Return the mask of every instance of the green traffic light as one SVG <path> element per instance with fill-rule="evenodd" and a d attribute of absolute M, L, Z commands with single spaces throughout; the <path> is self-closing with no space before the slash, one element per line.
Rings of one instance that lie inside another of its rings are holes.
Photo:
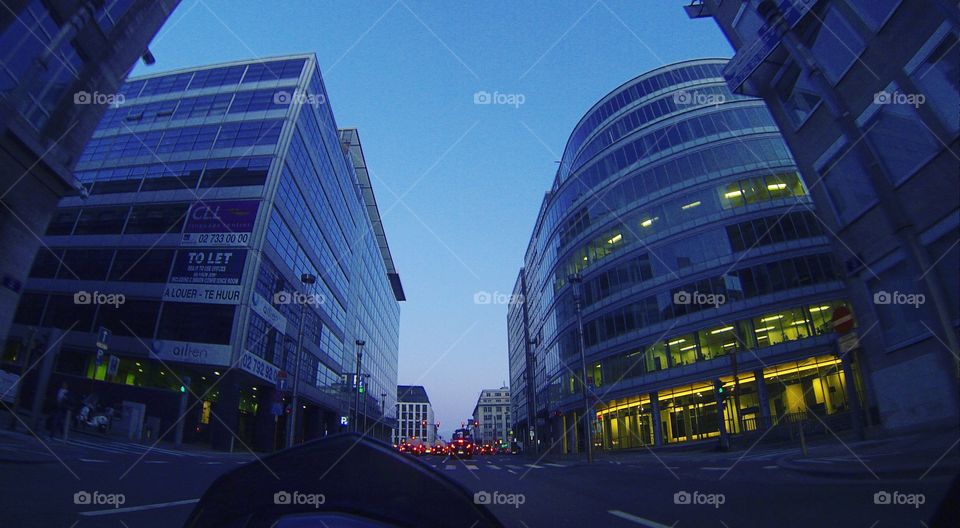
<path fill-rule="evenodd" d="M 185 393 L 186 391 L 186 389 L 184 385 L 181 385 L 180 387 L 180 391 L 181 393 Z"/>

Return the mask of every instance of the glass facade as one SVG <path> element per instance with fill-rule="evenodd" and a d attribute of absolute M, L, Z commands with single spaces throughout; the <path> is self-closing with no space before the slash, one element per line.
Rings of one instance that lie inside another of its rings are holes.
<path fill-rule="evenodd" d="M 394 418 L 401 288 L 388 248 L 374 235 L 375 224 L 383 233 L 369 181 L 360 176 L 342 135 L 349 132 L 359 142 L 356 130 L 338 131 L 314 56 L 303 55 L 186 70 L 129 80 L 124 87 L 125 103 L 108 110 L 77 166 L 76 176 L 89 191 L 89 199 L 65 198 L 47 231 L 46 250 L 37 257 L 16 316 L 16 330 L 53 326 L 70 331 L 73 362 L 60 366 L 61 374 L 105 380 L 103 391 L 123 392 L 111 385 L 157 389 L 177 389 L 184 375 L 191 375 L 194 391 L 243 441 L 272 450 L 278 402 L 289 402 L 289 393 L 274 394 L 281 377 L 292 381 L 298 371 L 301 414 L 296 439 L 337 432 L 353 414 L 357 339 L 366 341 L 361 381 L 365 398 L 361 409 L 386 435 Z M 120 357 L 120 372 L 106 376 L 94 362 L 92 343 L 101 326 L 114 334 L 109 353 Z M 94 302 L 77 305 L 73 295 L 80 291 L 122 295 L 124 302 L 111 306 Z M 24 340 L 8 344 L 7 356 L 16 356 Z M 216 380 L 229 374 L 238 390 Z M 218 443 L 216 432 L 200 439 Z"/>
<path fill-rule="evenodd" d="M 763 101 L 730 93 L 721 75 L 725 60 L 696 60 L 667 66 L 641 76 L 616 89 L 588 112 L 572 133 L 552 190 L 542 206 L 521 273 L 525 288 L 522 307 L 512 307 L 507 320 L 515 423 L 527 422 L 525 405 L 536 405 L 537 426 L 569 451 L 583 448 L 582 432 L 575 424 L 582 411 L 575 286 L 580 292 L 589 399 L 595 403 L 594 444 L 610 449 L 705 439 L 719 434 L 719 420 L 730 422 L 726 430 L 741 434 L 778 421 L 801 406 L 825 415 L 844 411 L 846 393 L 835 394 L 843 380 L 839 359 L 832 355 L 830 316 L 843 303 L 842 272 L 833 257 L 823 227 L 813 211 L 806 186 Z M 736 386 L 737 405 L 727 404 L 720 419 L 713 388 L 716 381 Z M 817 382 L 787 382 L 786 371 L 814 360 Z M 535 372 L 535 403 L 521 391 L 528 367 Z M 531 366 L 521 361 L 525 332 L 534 350 Z M 582 279 L 575 285 L 568 280 L 575 273 Z"/>

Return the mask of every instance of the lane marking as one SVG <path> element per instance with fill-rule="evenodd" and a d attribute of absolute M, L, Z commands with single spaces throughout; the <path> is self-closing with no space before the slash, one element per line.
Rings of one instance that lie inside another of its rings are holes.
<path fill-rule="evenodd" d="M 493 464 L 489 464 L 489 468 L 494 470 L 498 470 L 502 468 L 501 467 Z"/>
<path fill-rule="evenodd" d="M 565 465 L 553 463 L 546 463 L 543 465 L 553 467 L 562 468 L 566 467 Z"/>
<path fill-rule="evenodd" d="M 512 469 L 508 469 L 507 471 L 512 474 L 518 474 Z"/>
<path fill-rule="evenodd" d="M 466 465 L 466 468 L 472 471 L 478 470 L 478 466 L 474 465 Z"/>
<path fill-rule="evenodd" d="M 726 471 L 732 468 L 728 467 L 702 467 L 699 469 L 703 470 L 722 471 Z"/>
<path fill-rule="evenodd" d="M 779 469 L 780 467 L 781 466 L 773 465 L 769 465 L 767 466 L 763 466 L 763 469 Z"/>
<path fill-rule="evenodd" d="M 110 515 L 114 514 L 140 511 L 192 504 L 199 502 L 199 498 L 190 499 L 161 503 L 111 509 L 79 512 L 79 516 L 97 516 Z"/>
<path fill-rule="evenodd" d="M 534 469 L 540 469 L 544 467 L 534 464 L 525 464 L 525 466 Z"/>
<path fill-rule="evenodd" d="M 608 513 L 615 516 L 649 528 L 672 528 L 672 527 L 647 519 L 617 510 L 609 510 Z"/>
<path fill-rule="evenodd" d="M 107 461 L 103 460 L 96 459 L 92 459 L 80 458 L 79 460 L 83 462 L 92 463 L 107 463 Z"/>
<path fill-rule="evenodd" d="M 144 461 L 144 463 L 149 464 L 164 464 L 168 463 L 168 461 L 162 460 L 146 460 L 148 461 Z"/>
<path fill-rule="evenodd" d="M 449 471 L 451 470 L 455 470 L 457 465 L 449 464 L 445 466 L 445 469 Z"/>
<path fill-rule="evenodd" d="M 209 461 L 204 463 L 207 465 L 219 465 L 222 463 L 218 461 Z"/>

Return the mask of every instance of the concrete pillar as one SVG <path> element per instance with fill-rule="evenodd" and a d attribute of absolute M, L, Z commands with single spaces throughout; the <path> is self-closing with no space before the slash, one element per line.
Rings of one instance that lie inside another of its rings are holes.
<path fill-rule="evenodd" d="M 760 424 L 758 424 L 758 429 L 766 430 L 772 423 L 770 415 L 770 409 L 767 390 L 763 375 L 763 368 L 754 369 L 753 373 L 755 377 L 758 397 L 758 403 L 760 410 Z"/>
<path fill-rule="evenodd" d="M 220 384 L 220 393 L 217 402 L 213 405 L 212 413 L 216 416 L 212 416 L 210 421 L 211 441 L 213 448 L 218 450 L 229 451 L 233 444 L 238 424 L 239 410 L 238 411 L 240 384 L 238 371 L 229 371 L 223 376 L 227 377 Z"/>
<path fill-rule="evenodd" d="M 861 440 L 865 438 L 861 408 L 859 396 L 856 390 L 856 375 L 853 368 L 854 353 L 857 351 L 852 351 L 842 356 L 842 367 L 848 405 L 851 415 L 851 426 L 857 438 Z"/>
<path fill-rule="evenodd" d="M 651 420 L 653 431 L 654 446 L 658 447 L 663 444 L 662 429 L 660 417 L 660 406 L 657 392 L 653 392 L 650 394 L 651 408 Z"/>

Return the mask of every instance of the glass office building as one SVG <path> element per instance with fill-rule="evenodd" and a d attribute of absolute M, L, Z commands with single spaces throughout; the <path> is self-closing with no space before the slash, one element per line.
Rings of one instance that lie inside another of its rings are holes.
<path fill-rule="evenodd" d="M 187 441 L 210 442 L 217 448 L 245 445 L 268 451 L 283 441 L 299 343 L 303 341 L 299 375 L 300 408 L 295 437 L 297 441 L 343 430 L 355 417 L 356 341 L 365 340 L 361 407 L 371 431 L 386 439 L 393 425 L 398 349 L 399 303 L 404 293 L 389 252 L 356 130 L 338 130 L 314 55 L 299 55 L 202 67 L 130 79 L 123 87 L 124 103 L 109 109 L 75 169 L 89 196 L 64 198 L 44 236 L 44 248 L 34 260 L 3 359 L 15 362 L 33 342 L 34 329 L 54 327 L 65 331 L 55 372 L 82 391 L 95 390 L 106 400 L 146 403 L 146 430 L 162 436 L 176 421 L 181 384 L 189 376 L 190 400 L 186 421 Z M 98 361 L 95 347 L 101 327 L 111 332 L 107 354 Z"/>
<path fill-rule="evenodd" d="M 608 450 L 706 439 L 718 435 L 720 419 L 734 435 L 758 431 L 810 412 L 840 420 L 857 396 L 854 367 L 838 359 L 830 320 L 834 310 L 845 304 L 841 271 L 832 254 L 826 231 L 813 213 L 812 202 L 792 157 L 762 100 L 730 93 L 721 74 L 725 59 L 704 59 L 665 66 L 639 76 L 611 92 L 588 111 L 571 133 L 554 184 L 543 203 L 528 247 L 521 276 L 525 317 L 515 307 L 508 316 L 511 381 L 523 376 L 519 368 L 534 372 L 536 423 L 542 450 L 546 444 L 567 452 L 583 449 L 581 373 L 574 288 L 581 290 L 587 381 L 595 445 Z M 714 391 L 717 383 L 732 395 L 720 417 Z M 519 361 L 522 335 L 529 334 L 529 366 Z M 514 404 L 525 398 L 523 390 L 513 390 Z"/>
<path fill-rule="evenodd" d="M 716 23 L 737 53 L 722 72 L 732 91 L 764 99 L 802 171 L 821 220 L 838 241 L 835 246 L 848 283 L 847 295 L 863 329 L 855 353 L 863 367 L 869 420 L 887 431 L 913 432 L 920 428 L 957 427 L 960 366 L 960 200 L 957 164 L 960 146 L 960 9 L 950 0 L 894 0 L 746 1 L 696 0 L 685 8 L 700 24 Z"/>

